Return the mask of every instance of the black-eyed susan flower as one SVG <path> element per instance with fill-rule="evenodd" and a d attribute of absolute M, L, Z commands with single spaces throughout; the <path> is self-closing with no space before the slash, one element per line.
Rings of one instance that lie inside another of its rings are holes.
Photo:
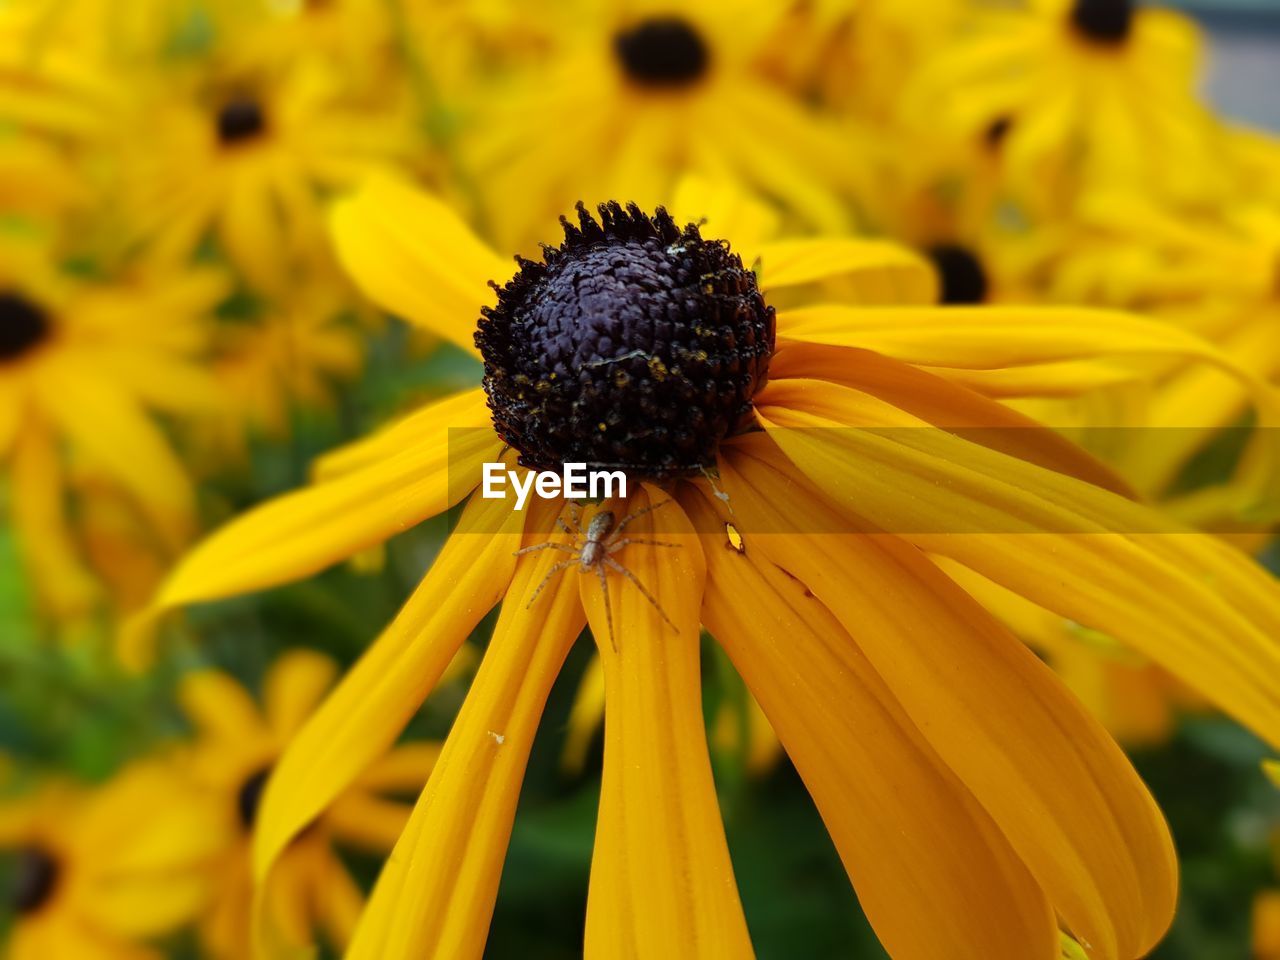
<path fill-rule="evenodd" d="M 321 207 L 329 192 L 405 155 L 413 139 L 398 111 L 376 112 L 345 102 L 345 77 L 331 66 L 317 61 L 237 65 L 235 69 L 208 68 L 188 85 L 166 77 L 135 101 L 136 147 L 125 158 L 127 209 L 132 232 L 150 260 L 163 265 L 185 262 L 202 242 L 211 237 L 247 282 L 260 292 L 280 297 L 294 283 L 330 264 Z"/>
<path fill-rule="evenodd" d="M 974 4 L 950 43 L 922 67 L 906 110 L 909 121 L 927 127 L 943 127 L 972 140 L 998 125 L 1007 125 L 1003 143 L 1010 179 L 1021 195 L 1046 210 L 1059 210 L 1081 179 L 1137 192 L 1196 199 L 1219 195 L 1224 187 L 1222 157 L 1213 119 L 1195 97 L 1201 42 L 1194 25 L 1182 15 L 1129 0 L 1036 0 L 1026 5 Z"/>
<path fill-rule="evenodd" d="M 14 918 L 4 955 L 12 960 L 144 960 L 155 956 L 144 941 L 173 932 L 194 919 L 211 893 L 207 867 L 220 842 L 218 822 L 204 796 L 169 765 L 150 762 L 125 769 L 102 787 L 90 788 L 65 782 L 51 782 L 17 799 L 0 802 L 0 855 L 9 861 L 12 871 L 5 912 Z"/>
<path fill-rule="evenodd" d="M 281 753 L 331 687 L 338 668 L 330 658 L 315 652 L 299 650 L 282 654 L 264 678 L 261 709 L 248 691 L 228 675 L 212 669 L 188 675 L 181 689 L 181 701 L 197 732 L 189 757 L 193 782 L 216 804 L 219 835 L 226 838 L 210 868 L 216 891 L 198 926 L 202 942 L 210 957 L 240 960 L 250 955 L 250 914 L 253 891 L 248 851 L 262 793 Z M 294 946 L 311 945 L 318 937 L 341 949 L 347 944 L 365 899 L 336 850 L 336 846 L 383 854 L 393 846 L 409 815 L 409 806 L 394 801 L 394 794 L 415 794 L 426 780 L 439 749 L 435 744 L 415 743 L 394 748 L 373 765 L 288 847 L 264 897 L 271 927 L 280 941 Z"/>
<path fill-rule="evenodd" d="M 520 65 L 474 95 L 480 106 L 471 112 L 462 136 L 463 173 L 478 186 L 487 231 L 509 250 L 531 246 L 579 196 L 627 196 L 649 206 L 667 199 L 677 177 L 687 170 L 738 179 L 779 203 L 803 222 L 832 231 L 849 223 L 846 198 L 867 168 L 866 161 L 837 130 L 758 71 L 754 63 L 786 5 L 777 2 L 744 6 L 718 0 L 695 5 L 643 0 L 625 4 L 590 2 L 557 22 L 556 43 L 543 61 Z"/>
<path fill-rule="evenodd" d="M 83 563 L 66 501 L 68 469 L 89 467 L 127 496 L 142 516 L 152 548 L 169 557 L 185 545 L 196 526 L 193 491 L 186 473 L 154 415 L 208 411 L 217 403 L 216 387 L 197 362 L 206 340 L 208 315 L 224 292 L 224 278 L 207 270 L 110 282 L 83 279 L 58 269 L 45 250 L 15 245 L 0 252 L 0 460 L 11 488 L 13 522 L 36 593 L 51 611 L 69 617 L 86 613 L 98 591 Z"/>
<path fill-rule="evenodd" d="M 1153 948 L 1172 916 L 1176 883 L 1173 851 L 1160 812 L 1116 746 L 1045 665 L 928 558 L 944 555 L 1021 595 L 1144 651 L 1273 741 L 1280 741 L 1280 698 L 1267 680 L 1279 663 L 1280 588 L 1243 556 L 1125 499 L 1109 471 L 1036 423 L 925 368 L 1026 365 L 1096 355 L 1174 351 L 1225 363 L 1211 348 L 1167 328 L 1118 314 L 1029 314 L 931 308 L 931 275 L 920 261 L 875 244 L 765 244 L 748 254 L 757 275 L 726 244 L 668 216 L 610 204 L 565 224 L 565 241 L 512 272 L 439 202 L 391 181 L 377 181 L 334 213 L 341 259 L 370 296 L 483 359 L 484 387 L 435 404 L 327 459 L 321 483 L 255 510 L 208 540 L 178 567 L 158 598 L 158 609 L 258 589 L 310 574 L 469 497 L 457 528 L 401 614 L 344 679 L 278 762 L 260 810 L 254 869 L 265 881 L 297 833 L 392 743 L 470 631 L 501 600 L 494 636 L 423 794 L 375 889 L 347 956 L 357 958 L 481 956 L 526 762 L 544 704 L 566 654 L 586 622 L 596 638 L 605 681 L 605 759 L 585 932 L 587 956 L 750 956 L 751 948 L 715 798 L 701 709 L 699 633 L 704 624 L 731 657 L 811 792 L 873 926 L 893 957 L 1056 958 L 1060 923 L 1097 957 L 1138 958 Z M 476 494 L 482 463 L 503 459 L 513 471 L 577 461 L 619 465 L 638 483 L 629 500 L 564 511 L 560 499 L 537 500 L 524 511 Z M 900 306 L 813 305 L 774 311 L 772 297 L 848 273 L 911 273 Z"/>

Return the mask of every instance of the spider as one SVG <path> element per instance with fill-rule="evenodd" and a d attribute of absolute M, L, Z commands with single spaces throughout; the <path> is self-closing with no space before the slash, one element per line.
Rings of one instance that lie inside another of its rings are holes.
<path fill-rule="evenodd" d="M 616 522 L 612 511 L 601 511 L 591 518 L 584 535 L 581 525 L 582 507 L 575 501 L 569 500 L 570 518 L 568 524 L 562 517 L 557 517 L 556 526 L 576 539 L 573 545 L 550 541 L 516 550 L 516 556 L 547 549 L 554 549 L 570 554 L 569 558 L 554 565 L 533 592 L 527 607 L 531 607 L 552 577 L 577 563 L 582 573 L 594 569 L 599 577 L 603 593 L 611 645 L 616 653 L 617 647 L 613 627 L 606 572 L 606 567 L 626 577 L 654 607 L 666 623 L 678 634 L 678 629 L 655 598 L 631 571 L 612 557 L 629 544 L 643 544 L 660 547 L 679 548 L 678 544 L 643 538 L 619 537 L 629 523 L 671 502 L 667 500 L 633 512 Z"/>

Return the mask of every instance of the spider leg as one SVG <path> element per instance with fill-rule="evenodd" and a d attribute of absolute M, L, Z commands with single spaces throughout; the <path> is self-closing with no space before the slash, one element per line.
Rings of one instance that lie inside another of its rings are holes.
<path fill-rule="evenodd" d="M 557 516 L 555 523 L 556 527 L 563 532 L 573 537 L 574 532 L 561 516 Z"/>
<path fill-rule="evenodd" d="M 655 540 L 644 538 L 622 538 L 624 539 L 611 541 L 606 548 L 606 555 L 611 555 L 617 552 L 629 544 L 639 544 L 662 547 L 673 548 L 681 548 L 680 544 Z"/>
<path fill-rule="evenodd" d="M 665 505 L 673 501 L 668 499 L 634 512 L 623 518 L 613 529 L 613 532 L 616 536 L 627 525 L 634 520 L 645 515 L 653 512 Z"/>
<path fill-rule="evenodd" d="M 604 556 L 602 563 L 627 578 L 655 608 L 666 623 L 678 634 L 679 630 L 667 615 L 657 600 L 644 586 L 632 572 L 609 556 Z"/>
<path fill-rule="evenodd" d="M 550 541 L 526 547 L 514 552 L 515 557 L 522 555 L 547 549 L 554 549 L 576 555 L 576 550 L 572 547 L 566 544 Z"/>
<path fill-rule="evenodd" d="M 580 537 L 582 536 L 581 522 L 583 509 L 581 503 L 576 500 L 570 499 L 568 502 L 570 517 L 570 524 L 574 535 Z"/>
<path fill-rule="evenodd" d="M 615 653 L 619 652 L 614 632 L 606 573 L 602 565 L 597 564 L 595 568 L 600 579 L 605 608 L 610 640 L 611 645 Z"/>
<path fill-rule="evenodd" d="M 525 609 L 530 609 L 535 601 L 549 581 L 558 573 L 567 568 L 573 566 L 577 561 L 575 557 L 570 559 L 556 563 L 548 572 L 535 589 Z"/>

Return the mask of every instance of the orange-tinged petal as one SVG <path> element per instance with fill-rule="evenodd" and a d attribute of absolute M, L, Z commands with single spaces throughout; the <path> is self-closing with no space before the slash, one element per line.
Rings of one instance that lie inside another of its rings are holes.
<path fill-rule="evenodd" d="M 1247 385 L 1269 421 L 1280 406 L 1275 392 L 1213 345 L 1174 326 L 1116 311 L 1069 307 L 855 307 L 822 305 L 781 312 L 778 317 L 779 336 L 792 339 L 872 350 L 916 365 L 964 370 L 990 370 L 1061 362 L 1136 357 L 1172 357 L 1192 359 L 1219 369 Z"/>
<path fill-rule="evenodd" d="M 1280 690 L 1269 680 L 1280 672 L 1280 585 L 1251 559 L 1213 537 L 1188 531 L 1154 511 L 1074 479 L 969 443 L 942 430 L 910 428 L 912 418 L 866 395 L 842 386 L 792 380 L 770 386 L 772 406 L 760 406 L 761 421 L 779 446 L 847 518 L 862 518 L 932 553 L 951 558 L 1043 607 L 1132 646 L 1276 745 L 1280 743 Z"/>
<path fill-rule="evenodd" d="M 603 778 L 588 901 L 585 956 L 590 958 L 647 957 L 693 958 L 753 956 L 724 835 L 708 755 L 701 702 L 699 613 L 705 574 L 701 547 L 678 503 L 664 503 L 660 522 L 650 513 L 628 526 L 624 535 L 645 538 L 657 527 L 674 548 L 632 543 L 614 555 L 657 599 L 661 612 L 631 582 L 615 572 L 609 574 L 609 616 L 600 582 L 590 574 L 581 579 L 582 598 L 596 638 L 605 676 L 605 749 Z M 632 511 L 670 499 L 663 491 L 648 486 L 628 504 Z"/>
<path fill-rule="evenodd" d="M 461 500 L 476 484 L 481 463 L 496 459 L 501 443 L 484 428 L 490 421 L 481 390 L 472 392 L 470 413 L 464 416 L 450 400 L 445 402 L 459 416 L 452 422 L 438 422 L 433 436 L 424 435 L 417 445 L 387 455 L 333 479 L 278 497 L 237 518 L 195 547 L 171 573 L 153 606 L 157 610 L 258 590 L 306 577 L 439 513 Z"/>
<path fill-rule="evenodd" d="M 582 629 L 584 618 L 573 573 L 555 575 L 530 607 L 533 591 L 565 554 L 549 548 L 522 557 L 485 656 L 429 780 L 398 844 L 383 868 L 349 950 L 346 960 L 385 960 L 434 958 L 461 960 L 482 955 L 528 755 L 547 698 L 567 654 Z M 532 511 L 528 545 L 550 540 L 564 542 L 564 534 L 550 535 L 553 513 L 544 502 Z"/>
<path fill-rule="evenodd" d="M 753 536 L 745 537 L 743 551 L 732 548 L 714 533 L 705 540 L 709 583 L 703 607 L 705 620 L 761 704 L 814 799 L 874 929 L 894 960 L 998 960 L 1056 960 L 1057 923 L 1047 899 L 991 818 L 921 736 L 847 632 L 804 586 L 755 553 Z M 716 531 L 723 522 L 710 505 L 695 494 L 685 500 L 700 530 Z"/>
<path fill-rule="evenodd" d="M 768 441 L 752 444 L 751 456 L 734 447 L 722 463 L 722 481 L 751 546 L 804 582 L 847 629 L 926 739 L 989 812 L 1075 934 L 1089 942 L 1097 957 L 1132 960 L 1148 952 L 1168 927 L 1175 906 L 1177 868 L 1170 836 L 1158 808 L 1122 753 L 1099 724 L 1077 704 L 1051 670 L 916 550 L 896 536 L 876 533 L 788 534 L 789 530 L 841 530 L 841 518 Z"/>
<path fill-rule="evenodd" d="M 796 342 L 782 341 L 770 365 L 771 382 L 789 379 L 819 379 L 862 390 L 926 422 L 1008 454 L 1125 495 L 1130 495 L 1127 484 L 1104 464 L 1060 434 L 1007 407 L 958 384 L 892 358 L 866 350 Z M 757 398 L 761 404 L 769 404 L 768 386 Z"/>
<path fill-rule="evenodd" d="M 265 791 L 258 815 L 254 846 L 255 877 L 263 880 L 293 838 L 379 758 L 390 746 L 434 686 L 469 633 L 506 591 L 513 574 L 524 516 L 514 512 L 502 501 L 475 500 L 468 504 L 458 525 L 423 581 L 395 619 L 348 673 L 285 750 Z"/>
<path fill-rule="evenodd" d="M 388 311 L 420 325 L 477 357 L 479 353 L 473 339 L 482 306 L 492 304 L 496 296 L 487 283 L 503 283 L 515 270 L 484 245 L 446 203 L 402 181 L 381 175 L 370 178 L 358 192 L 334 205 L 331 226 L 339 259 L 364 293 Z"/>

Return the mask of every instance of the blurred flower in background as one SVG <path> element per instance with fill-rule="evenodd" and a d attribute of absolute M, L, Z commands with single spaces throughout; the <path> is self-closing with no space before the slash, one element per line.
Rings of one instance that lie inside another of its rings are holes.
<path fill-rule="evenodd" d="M 0 752 L 0 953 L 18 958 L 690 956 L 934 958 L 1231 960 L 1280 957 L 1280 794 L 1259 770 L 1280 739 L 1280 139 L 1207 101 L 1280 37 L 1280 11 L 1224 14 L 1123 0 L 705 0 L 128 0 L 0 0 Z M 476 495 L 479 462 L 552 469 L 571 458 L 624 466 L 633 501 L 512 509 Z M 1268 81 L 1252 79 L 1249 101 L 1266 116 Z M 584 555 L 591 528 L 613 554 Z"/>

